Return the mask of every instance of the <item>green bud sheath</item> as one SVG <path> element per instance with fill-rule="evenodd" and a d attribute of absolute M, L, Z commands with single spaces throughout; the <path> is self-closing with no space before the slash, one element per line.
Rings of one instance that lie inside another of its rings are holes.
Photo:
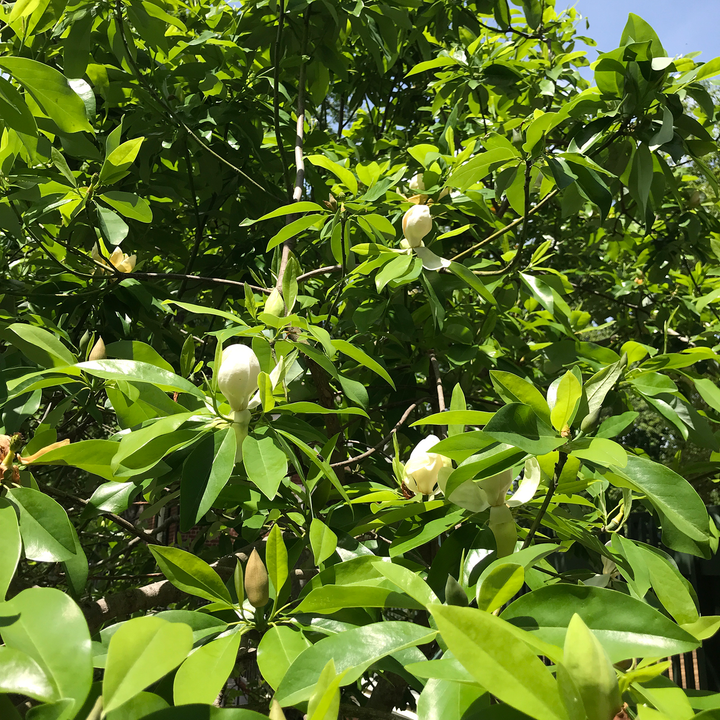
<path fill-rule="evenodd" d="M 269 602 L 269 580 L 267 570 L 256 549 L 254 549 L 249 559 L 246 567 L 244 580 L 246 597 L 253 607 L 258 608 L 264 607 Z"/>

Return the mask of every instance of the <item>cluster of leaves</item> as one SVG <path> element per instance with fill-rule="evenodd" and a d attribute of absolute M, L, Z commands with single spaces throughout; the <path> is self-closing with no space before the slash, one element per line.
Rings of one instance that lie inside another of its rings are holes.
<path fill-rule="evenodd" d="M 700 617 L 695 589 L 677 569 L 676 553 L 711 558 L 720 535 L 704 504 L 720 474 L 718 360 L 720 249 L 716 173 L 718 107 L 708 86 L 720 63 L 668 57 L 652 27 L 632 14 L 615 50 L 601 55 L 585 81 L 573 10 L 557 13 L 552 0 L 254 2 L 235 7 L 219 0 L 117 0 L 113 3 L 20 0 L 3 5 L 0 93 L 0 549 L 0 715 L 41 720 L 195 719 L 386 717 L 396 709 L 413 708 L 421 720 L 493 718 L 612 720 L 617 712 L 645 720 L 719 716 L 720 696 L 686 693 L 665 676 L 668 656 L 693 651 L 720 628 L 720 617 Z M 261 369 L 241 458 L 231 410 L 216 384 L 223 346 L 250 343 Z M 403 465 L 431 426 L 446 470 L 432 496 L 414 495 Z M 402 215 L 417 204 L 429 206 L 434 228 L 419 248 L 402 241 Z M 659 548 L 628 536 L 631 513 L 650 514 L 661 533 Z M 221 708 L 228 678 L 238 679 L 249 708 Z"/>

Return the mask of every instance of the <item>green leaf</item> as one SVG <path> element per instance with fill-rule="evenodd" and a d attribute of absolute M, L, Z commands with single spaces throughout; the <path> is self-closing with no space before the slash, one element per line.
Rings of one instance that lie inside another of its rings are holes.
<path fill-rule="evenodd" d="M 117 191 L 108 191 L 99 197 L 125 217 L 137 220 L 144 223 L 151 223 L 153 216 L 152 211 L 147 201 L 133 193 Z"/>
<path fill-rule="evenodd" d="M 183 465 L 181 485 L 180 516 L 180 530 L 187 531 L 196 524 L 212 507 L 218 496 L 229 480 L 235 464 L 236 442 L 235 434 L 232 427 L 226 427 L 207 434 L 194 446 Z"/>
<path fill-rule="evenodd" d="M 2 551 L 0 555 L 0 603 L 4 600 L 7 592 L 16 570 L 21 555 L 22 545 L 17 516 L 14 507 L 4 498 L 0 498 L 0 547 Z"/>
<path fill-rule="evenodd" d="M 509 404 L 519 402 L 531 407 L 539 418 L 547 425 L 551 425 L 550 410 L 546 400 L 533 383 L 526 379 L 508 372 L 494 370 L 489 373 L 493 385 L 502 399 Z"/>
<path fill-rule="evenodd" d="M 106 346 L 106 351 L 109 357 L 146 363 L 167 371 L 173 373 L 173 366 L 168 362 L 151 346 L 146 343 L 138 341 L 117 341 Z"/>
<path fill-rule="evenodd" d="M 609 439 L 596 437 L 591 439 L 582 439 L 572 444 L 572 455 L 581 459 L 589 461 L 595 464 L 607 467 L 614 465 L 618 467 L 625 467 L 627 463 L 627 454 L 623 447 L 617 443 Z"/>
<path fill-rule="evenodd" d="M 634 657 L 661 657 L 689 652 L 699 644 L 694 637 L 647 604 L 628 595 L 602 588 L 561 584 L 557 584 L 540 588 L 517 599 L 501 614 L 502 618 L 536 635 L 544 641 L 559 646 L 563 646 L 568 625 L 573 615 L 577 613 L 600 641 L 614 663 Z"/>
<path fill-rule="evenodd" d="M 433 605 L 431 610 L 443 639 L 452 653 L 479 683 L 482 687 L 510 706 L 538 720 L 567 720 L 554 678 L 548 669 L 525 642 L 519 639 L 503 620 L 480 609 Z"/>
<path fill-rule="evenodd" d="M 472 706 L 473 712 L 478 706 L 477 701 L 485 695 L 489 706 L 490 699 L 484 688 L 463 683 L 433 678 L 428 681 L 418 699 L 418 718 L 425 720 L 461 720 L 470 716 L 469 710 Z"/>
<path fill-rule="evenodd" d="M 566 426 L 570 426 L 573 420 L 582 396 L 582 386 L 577 378 L 572 372 L 568 371 L 561 379 L 557 387 L 555 403 L 551 411 L 551 418 L 553 427 L 560 433 Z"/>
<path fill-rule="evenodd" d="M 283 479 L 287 473 L 287 457 L 270 435 L 258 439 L 252 435 L 248 435 L 243 442 L 243 454 L 242 461 L 249 479 L 269 500 L 273 500 Z"/>
<path fill-rule="evenodd" d="M 663 47 L 656 33 L 653 29 L 644 19 L 633 13 L 629 13 L 628 20 L 622 34 L 620 42 L 620 46 L 624 46 L 633 43 L 641 43 L 650 41 L 650 49 L 653 57 L 664 57 L 668 55 Z"/>
<path fill-rule="evenodd" d="M 484 432 L 499 442 L 509 444 L 531 454 L 540 455 L 548 453 L 565 444 L 566 440 L 556 436 L 554 432 L 539 419 L 530 406 L 519 403 L 511 403 L 498 410 L 486 426 Z"/>
<path fill-rule="evenodd" d="M 128 226 L 116 212 L 96 204 L 98 221 L 103 237 L 108 244 L 118 246 L 127 237 L 129 230 Z"/>
<path fill-rule="evenodd" d="M 57 589 L 34 587 L 21 592 L 9 601 L 0 605 L 0 618 L 18 618 L 10 624 L 3 623 L 2 634 L 6 647 L 24 653 L 37 663 L 49 681 L 55 697 L 74 699 L 76 709 L 81 706 L 88 694 L 92 681 L 92 656 L 90 634 L 80 608 L 64 593 Z"/>
<path fill-rule="evenodd" d="M 108 713 L 119 707 L 179 665 L 187 656 L 192 647 L 192 632 L 189 626 L 182 623 L 171 623 L 157 617 L 147 616 L 132 619 L 126 622 L 113 634 L 109 644 L 102 691 L 104 712 Z"/>
<path fill-rule="evenodd" d="M 452 173 L 446 181 L 447 186 L 456 188 L 462 191 L 479 182 L 493 170 L 509 161 L 520 157 L 520 153 L 513 148 L 502 147 L 493 149 L 475 156 Z"/>
<path fill-rule="evenodd" d="M 57 691 L 51 684 L 40 665 L 31 657 L 22 651 L 9 647 L 0 646 L 0 693 L 10 693 L 27 696 L 42 702 L 51 702 L 60 698 Z"/>
<path fill-rule="evenodd" d="M 356 195 L 358 191 L 357 181 L 351 171 L 339 165 L 323 155 L 310 155 L 306 159 L 317 167 L 321 167 L 335 174 L 342 184 L 349 189 L 352 194 Z"/>
<path fill-rule="evenodd" d="M 309 536 L 315 564 L 319 565 L 334 554 L 337 544 L 337 536 L 327 525 L 317 518 L 313 518 L 310 528 Z"/>
<path fill-rule="evenodd" d="M 426 628 L 409 622 L 385 621 L 351 629 L 323 639 L 303 652 L 295 659 L 280 683 L 275 698 L 284 706 L 292 705 L 309 699 L 325 665 L 332 657 L 339 673 L 347 671 L 341 685 L 346 686 L 356 681 L 370 665 L 389 654 L 395 653 L 403 649 L 431 642 L 437 633 Z"/>
<path fill-rule="evenodd" d="M 406 594 L 413 598 L 423 606 L 425 606 L 438 601 L 435 594 L 426 582 L 416 573 L 400 564 L 377 561 L 373 566 L 378 573 L 388 579 Z"/>
<path fill-rule="evenodd" d="M 710 532 L 709 518 L 705 505 L 693 487 L 683 478 L 668 467 L 645 458 L 629 455 L 626 468 L 615 468 L 614 473 L 606 475 L 613 484 L 632 487 L 638 492 L 644 494 L 660 515 L 662 530 L 662 539 L 665 545 L 677 551 L 708 558 L 711 556 L 710 544 L 712 536 Z M 621 478 L 628 482 L 622 482 Z"/>
<path fill-rule="evenodd" d="M 466 410 L 460 410 L 456 411 L 451 410 L 440 413 L 435 413 L 420 419 L 411 424 L 411 427 L 422 425 L 460 425 L 483 426 L 493 417 L 493 413 L 484 411 Z"/>
<path fill-rule="evenodd" d="M 276 596 L 279 596 L 281 591 L 287 580 L 289 572 L 287 548 L 284 543 L 281 530 L 279 525 L 275 524 L 269 534 L 266 543 L 266 553 L 265 560 L 269 577 L 275 589 Z"/>
<path fill-rule="evenodd" d="M 23 540 L 24 552 L 27 559 L 42 562 L 61 562 L 71 559 L 75 552 L 75 538 L 72 526 L 64 509 L 54 500 L 43 493 L 31 488 L 20 487 L 7 490 L 7 497 L 19 510 L 19 529 Z"/>
<path fill-rule="evenodd" d="M 4 78 L 0 78 L 0 112 L 6 125 L 15 130 L 17 133 L 27 135 L 33 138 L 37 137 L 38 131 L 35 119 L 22 96 L 9 81 Z"/>
<path fill-rule="evenodd" d="M 584 390 L 587 398 L 588 406 L 588 416 L 601 408 L 604 400 L 608 393 L 615 384 L 622 373 L 623 369 L 622 361 L 620 360 L 602 369 L 586 381 L 584 385 Z"/>
<path fill-rule="evenodd" d="M 349 415 L 356 415 L 364 417 L 369 417 L 365 411 L 359 408 L 351 407 L 345 407 L 333 409 L 329 408 L 325 408 L 315 403 L 304 401 L 287 403 L 274 407 L 279 411 L 289 411 L 293 413 L 306 414 L 331 415 L 331 414 L 340 415 L 344 414 Z"/>
<path fill-rule="evenodd" d="M 185 592 L 211 601 L 231 605 L 231 600 L 228 590 L 219 575 L 206 563 L 195 555 L 178 548 L 159 546 L 150 546 L 149 548 L 166 578 L 176 587 Z"/>
<path fill-rule="evenodd" d="M 303 600 L 296 610 L 297 613 L 331 614 L 347 608 L 358 607 L 397 608 L 406 608 L 418 610 L 424 609 L 424 605 L 411 597 L 394 589 L 385 587 L 356 585 L 348 586 L 325 585 L 311 591 Z"/>
<path fill-rule="evenodd" d="M 195 703 L 213 704 L 218 695 L 225 685 L 235 665 L 242 634 L 238 631 L 199 647 L 185 660 L 176 673 L 173 685 L 173 698 L 175 706 Z"/>
<path fill-rule="evenodd" d="M 75 467 L 108 480 L 114 477 L 110 463 L 120 447 L 119 443 L 109 440 L 98 440 L 85 440 L 58 447 L 43 454 L 32 462 L 30 466 L 54 465 Z"/>
<path fill-rule="evenodd" d="M 142 720 L 268 720 L 266 716 L 253 711 L 236 708 L 218 708 L 208 705 L 192 704 L 164 709 L 143 717 Z"/>
<path fill-rule="evenodd" d="M 477 604 L 478 608 L 487 612 L 492 612 L 507 603 L 523 587 L 525 575 L 523 566 L 514 562 L 508 562 L 496 566 L 483 578 L 482 583 L 478 583 L 477 594 Z"/>
<path fill-rule="evenodd" d="M 124 142 L 114 149 L 106 158 L 100 171 L 99 180 L 102 185 L 108 185 L 123 177 L 127 173 L 127 169 L 132 165 L 138 154 L 145 137 L 137 137 Z"/>
<path fill-rule="evenodd" d="M 30 360 L 45 368 L 56 367 L 62 367 L 74 364 L 77 360 L 74 356 L 60 341 L 56 336 L 44 329 L 31 325 L 16 323 L 10 325 L 0 333 L 0 337 L 19 349 Z"/>
<path fill-rule="evenodd" d="M 325 216 L 317 214 L 312 214 L 301 217 L 286 225 L 268 241 L 266 251 L 269 251 L 289 239 L 293 238 L 301 232 L 318 223 L 324 220 Z"/>
<path fill-rule="evenodd" d="M 324 212 L 324 208 L 316 203 L 307 201 L 300 201 L 302 202 L 293 203 L 283 206 L 264 215 L 257 220 L 250 222 L 254 223 L 263 221 L 269 219 L 287 215 L 308 212 Z"/>
<path fill-rule="evenodd" d="M 300 630 L 284 625 L 277 625 L 270 628 L 263 636 L 258 646 L 257 653 L 257 663 L 264 679 L 273 689 L 277 689 L 291 664 L 302 652 L 312 646 Z"/>
<path fill-rule="evenodd" d="M 457 59 L 447 56 L 441 56 L 443 57 L 438 57 L 431 60 L 423 61 L 415 65 L 405 76 L 406 78 L 432 69 L 441 68 L 460 64 Z"/>
<path fill-rule="evenodd" d="M 71 87 L 65 77 L 55 69 L 31 59 L 17 56 L 0 58 L 0 67 L 9 72 L 33 97 L 63 133 L 94 132 L 87 121 L 84 103 Z"/>
<path fill-rule="evenodd" d="M 395 389 L 395 386 L 387 370 L 375 360 L 362 350 L 341 339 L 333 339 L 333 346 L 339 351 L 350 357 L 360 364 L 370 369 L 388 382 L 389 385 Z"/>
<path fill-rule="evenodd" d="M 147 363 L 128 360 L 100 360 L 88 362 L 79 363 L 74 366 L 91 375 L 108 380 L 114 380 L 144 382 L 152 384 L 167 392 L 187 393 L 203 399 L 205 394 L 189 381 L 168 371 Z"/>
<path fill-rule="evenodd" d="M 169 707 L 169 705 L 161 696 L 148 692 L 141 692 L 107 715 L 107 720 L 137 720 L 137 718 L 145 718 L 151 714 Z"/>

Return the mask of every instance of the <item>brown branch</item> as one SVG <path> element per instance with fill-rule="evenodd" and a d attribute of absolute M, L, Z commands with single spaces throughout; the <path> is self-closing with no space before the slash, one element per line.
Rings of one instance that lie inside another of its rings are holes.
<path fill-rule="evenodd" d="M 385 437 L 369 450 L 355 457 L 339 462 L 331 463 L 331 467 L 344 467 L 360 461 L 370 456 L 384 446 L 407 420 L 412 411 L 421 404 L 427 401 L 425 398 L 410 405 L 403 414 L 400 419 Z"/>
<path fill-rule="evenodd" d="M 443 412 L 446 408 L 444 393 L 439 367 L 438 361 L 434 351 L 430 351 L 429 356 L 435 382 L 437 396 L 438 412 Z"/>
<path fill-rule="evenodd" d="M 342 270 L 342 265 L 333 265 L 331 266 L 326 266 L 312 270 L 298 276 L 297 279 L 298 282 L 309 279 L 316 276 L 338 272 Z"/>
<path fill-rule="evenodd" d="M 132 277 L 138 279 L 175 279 L 211 283 L 241 288 L 244 288 L 246 283 L 222 278 L 206 277 L 202 276 L 188 275 L 181 273 L 165 273 L 143 272 L 133 272 L 128 274 L 119 273 L 122 278 Z M 249 285 L 252 290 L 268 294 L 272 292 L 271 290 L 257 286 Z"/>

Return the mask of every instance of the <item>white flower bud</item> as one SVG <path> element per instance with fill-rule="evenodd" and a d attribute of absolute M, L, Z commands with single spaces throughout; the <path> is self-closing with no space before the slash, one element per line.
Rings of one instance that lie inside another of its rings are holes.
<path fill-rule="evenodd" d="M 438 477 L 443 469 L 450 464 L 450 460 L 441 455 L 434 453 L 428 453 L 427 449 L 439 442 L 437 436 L 431 435 L 421 441 L 413 450 L 408 461 L 405 465 L 405 484 L 413 492 L 424 495 L 430 495 L 438 481 Z"/>
<path fill-rule="evenodd" d="M 423 174 L 419 173 L 412 178 L 409 183 L 409 188 L 417 192 L 423 192 L 425 189 Z"/>
<path fill-rule="evenodd" d="M 504 506 L 506 501 L 506 495 L 512 484 L 513 478 L 512 470 L 508 469 L 498 474 L 484 480 L 479 483 L 481 487 L 485 492 L 489 503 L 491 507 Z"/>
<path fill-rule="evenodd" d="M 423 245 L 423 239 L 432 229 L 432 219 L 428 205 L 414 205 L 405 213 L 402 223 L 403 232 L 408 241 L 410 247 L 419 247 Z"/>
<path fill-rule="evenodd" d="M 277 288 L 274 288 L 266 300 L 263 311 L 276 317 L 280 317 L 283 313 L 285 309 L 284 301 L 280 293 Z"/>
<path fill-rule="evenodd" d="M 106 346 L 101 336 L 98 340 L 94 345 L 88 357 L 88 361 L 94 361 L 101 360 L 106 358 Z"/>
<path fill-rule="evenodd" d="M 259 362 L 255 354 L 250 347 L 240 344 L 227 346 L 223 351 L 220 367 L 217 377 L 219 389 L 227 399 L 233 411 L 238 412 L 246 409 L 251 396 L 257 389 L 257 380 L 261 370 Z"/>

